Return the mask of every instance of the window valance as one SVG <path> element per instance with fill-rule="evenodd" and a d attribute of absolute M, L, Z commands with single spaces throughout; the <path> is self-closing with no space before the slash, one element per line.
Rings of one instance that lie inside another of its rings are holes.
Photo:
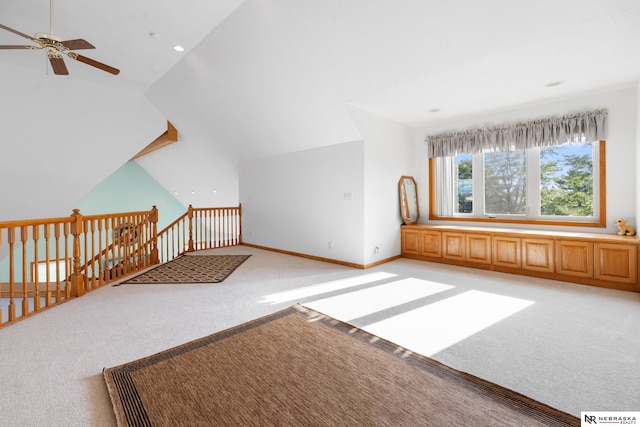
<path fill-rule="evenodd" d="M 608 114 L 606 110 L 596 110 L 546 118 L 529 121 L 479 128 L 458 132 L 451 132 L 425 137 L 428 148 L 428 154 L 430 158 L 453 156 L 466 153 L 473 154 L 484 151 L 511 151 L 509 150 L 559 145 L 569 142 L 590 141 L 606 139 L 606 119 Z"/>

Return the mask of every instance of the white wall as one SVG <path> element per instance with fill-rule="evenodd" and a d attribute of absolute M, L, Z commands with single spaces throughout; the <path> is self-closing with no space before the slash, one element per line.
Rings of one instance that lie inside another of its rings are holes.
<path fill-rule="evenodd" d="M 166 120 L 143 95 L 52 74 L 46 76 L 43 69 L 38 71 L 3 63 L 0 84 L 0 109 L 2 128 L 0 143 L 0 220 L 8 220 L 68 216 L 80 198 L 125 163 L 166 129 Z"/>
<path fill-rule="evenodd" d="M 243 206 L 243 240 L 247 243 L 304 254 L 359 264 L 363 264 L 364 218 L 364 154 L 364 142 L 357 141 L 270 157 L 242 161 L 239 168 L 240 200 Z"/>
<path fill-rule="evenodd" d="M 626 218 L 632 225 L 637 226 L 637 215 L 636 198 L 637 188 L 636 169 L 637 159 L 638 115 L 637 111 L 638 91 L 634 88 L 626 88 L 605 92 L 522 108 L 516 108 L 503 112 L 462 119 L 457 121 L 431 125 L 420 129 L 416 142 L 419 152 L 418 161 L 422 162 L 428 156 L 424 138 L 428 135 L 454 130 L 460 131 L 476 127 L 521 121 L 594 109 L 604 108 L 608 110 L 608 132 L 606 150 L 606 177 L 607 229 L 571 227 L 572 231 L 614 233 L 618 231 L 612 222 L 617 218 Z M 428 222 L 428 192 L 421 191 L 419 200 L 422 214 L 420 222 Z M 419 188 L 428 188 L 428 167 L 420 167 L 417 179 Z M 551 229 L 555 227 L 537 227 Z"/>
<path fill-rule="evenodd" d="M 636 129 L 635 152 L 635 164 L 640 166 L 640 108 L 636 108 Z M 635 186 L 636 208 L 636 218 L 640 218 L 640 173 L 636 173 Z M 639 79 L 636 89 L 636 104 L 640 104 L 640 81 Z M 639 224 L 636 222 L 634 225 L 638 228 Z"/>
<path fill-rule="evenodd" d="M 216 146 L 204 143 L 198 143 L 205 138 L 178 129 L 178 141 L 146 155 L 136 160 L 140 166 L 186 207 L 191 204 L 195 207 L 220 207 L 237 206 L 239 198 L 237 162 L 234 156 L 226 156 L 223 149 L 216 149 Z"/>
<path fill-rule="evenodd" d="M 402 222 L 399 206 L 398 182 L 401 176 L 406 175 L 412 176 L 427 162 L 416 162 L 413 155 L 414 149 L 414 129 L 355 107 L 350 112 L 364 139 L 364 185 L 365 189 L 364 206 L 364 255 L 365 265 L 395 256 L 400 253 L 400 226 Z M 374 251 L 377 246 L 380 252 Z"/>

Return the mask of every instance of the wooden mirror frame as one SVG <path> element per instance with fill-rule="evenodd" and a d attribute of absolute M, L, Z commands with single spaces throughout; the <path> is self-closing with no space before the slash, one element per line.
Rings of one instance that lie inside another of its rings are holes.
<path fill-rule="evenodd" d="M 400 211 L 403 222 L 407 225 L 416 224 L 419 217 L 419 211 L 417 185 L 415 179 L 411 176 L 402 176 L 399 181 L 398 185 L 400 205 Z"/>

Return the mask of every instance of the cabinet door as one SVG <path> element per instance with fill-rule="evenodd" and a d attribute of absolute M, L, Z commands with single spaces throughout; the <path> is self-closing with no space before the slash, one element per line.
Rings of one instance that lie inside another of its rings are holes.
<path fill-rule="evenodd" d="M 429 257 L 440 258 L 442 257 L 441 244 L 441 231 L 421 230 L 421 255 Z"/>
<path fill-rule="evenodd" d="M 521 239 L 516 237 L 493 235 L 492 238 L 492 249 L 493 264 L 497 266 L 520 269 L 522 264 L 521 259 Z"/>
<path fill-rule="evenodd" d="M 526 270 L 549 273 L 554 273 L 554 241 L 550 239 L 522 238 L 522 268 Z"/>
<path fill-rule="evenodd" d="M 481 234 L 467 234 L 465 239 L 466 251 L 466 261 L 485 264 L 491 264 L 491 235 Z"/>
<path fill-rule="evenodd" d="M 464 261 L 465 257 L 465 234 L 461 233 L 447 232 L 442 232 L 442 243 L 443 241 L 442 256 L 444 258 L 453 259 L 457 260 Z"/>
<path fill-rule="evenodd" d="M 556 273 L 579 277 L 593 278 L 593 243 L 582 241 L 570 241 L 560 240 L 556 242 Z"/>
<path fill-rule="evenodd" d="M 595 270 L 594 275 L 596 279 L 610 281 L 635 284 L 637 281 L 637 249 L 636 245 L 615 244 L 601 243 L 594 243 L 595 259 Z"/>
<path fill-rule="evenodd" d="M 401 234 L 401 249 L 403 254 L 412 254 L 416 255 L 420 254 L 420 231 L 416 229 L 407 228 L 403 228 Z"/>

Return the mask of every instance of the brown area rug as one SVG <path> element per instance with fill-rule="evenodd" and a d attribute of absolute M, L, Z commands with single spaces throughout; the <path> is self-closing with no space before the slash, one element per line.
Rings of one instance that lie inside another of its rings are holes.
<path fill-rule="evenodd" d="M 237 268 L 251 256 L 249 255 L 184 255 L 166 263 L 157 266 L 131 279 L 122 282 L 122 284 L 154 284 L 193 283 L 218 283 L 224 280 Z"/>
<path fill-rule="evenodd" d="M 247 426 L 252 425 L 323 426 L 580 426 L 579 419 L 510 390 L 446 366 L 429 358 L 413 353 L 359 329 L 296 304 L 287 309 L 115 368 L 105 368 L 103 372 L 119 426 Z"/>

